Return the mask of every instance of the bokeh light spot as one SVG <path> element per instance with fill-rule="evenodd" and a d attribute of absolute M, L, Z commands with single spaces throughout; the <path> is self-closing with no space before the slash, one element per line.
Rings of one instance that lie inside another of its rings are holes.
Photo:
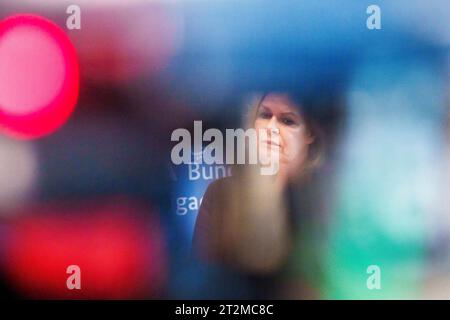
<path fill-rule="evenodd" d="M 4 132 L 17 138 L 36 138 L 51 133 L 60 127 L 68 118 L 73 111 L 78 97 L 79 74 L 77 56 L 73 46 L 63 30 L 49 20 L 33 15 L 17 15 L 8 18 L 0 24 L 0 123 Z"/>

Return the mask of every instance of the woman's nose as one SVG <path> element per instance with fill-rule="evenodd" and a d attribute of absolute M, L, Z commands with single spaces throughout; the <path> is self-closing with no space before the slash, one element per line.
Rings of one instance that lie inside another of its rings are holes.
<path fill-rule="evenodd" d="M 271 133 L 274 132 L 274 133 L 279 131 L 278 130 L 277 120 L 275 116 L 273 116 L 270 120 L 268 124 L 267 123 L 267 128 Z"/>

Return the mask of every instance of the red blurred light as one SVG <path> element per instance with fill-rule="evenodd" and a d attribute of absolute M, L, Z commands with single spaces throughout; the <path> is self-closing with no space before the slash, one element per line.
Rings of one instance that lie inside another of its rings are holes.
<path fill-rule="evenodd" d="M 154 2 L 144 10 L 140 7 L 106 8 L 102 10 L 87 11 L 83 16 L 83 28 L 89 29 L 89 32 L 75 32 L 70 34 L 72 41 L 76 45 L 80 59 L 82 78 L 97 83 L 116 86 L 127 82 L 131 82 L 142 77 L 157 75 L 168 66 L 170 61 L 177 51 L 181 42 L 181 30 L 179 18 L 172 13 L 164 3 Z"/>
<path fill-rule="evenodd" d="M 0 129 L 11 136 L 26 139 L 36 138 L 52 133 L 65 123 L 74 109 L 78 97 L 79 85 L 79 72 L 78 61 L 75 49 L 64 31 L 51 21 L 35 15 L 16 15 L 3 20 L 0 24 Z"/>
<path fill-rule="evenodd" d="M 111 204 L 97 204 L 82 208 L 56 207 L 37 207 L 26 210 L 34 215 L 20 218 L 10 229 L 8 240 L 5 247 L 7 269 L 10 280 L 21 294 L 27 297 L 40 298 L 112 299 L 145 298 L 158 295 L 164 280 L 165 258 L 161 232 L 158 224 L 154 217 L 143 216 L 142 208 L 128 202 Z M 67 278 L 71 275 L 65 272 L 70 265 L 78 265 L 81 270 L 81 290 L 69 290 L 66 285 Z"/>

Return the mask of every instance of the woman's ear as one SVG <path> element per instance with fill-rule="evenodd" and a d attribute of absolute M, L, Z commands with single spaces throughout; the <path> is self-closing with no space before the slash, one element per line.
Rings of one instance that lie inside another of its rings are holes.
<path fill-rule="evenodd" d="M 309 130 L 306 135 L 306 144 L 308 144 L 308 145 L 313 143 L 314 142 L 316 138 L 315 135 L 313 135 Z"/>

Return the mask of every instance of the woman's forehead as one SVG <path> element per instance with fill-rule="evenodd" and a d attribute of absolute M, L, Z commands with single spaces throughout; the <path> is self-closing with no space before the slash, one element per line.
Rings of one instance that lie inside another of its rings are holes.
<path fill-rule="evenodd" d="M 299 114 L 298 108 L 294 102 L 285 94 L 267 94 L 261 103 L 261 108 L 269 109 L 273 112 L 282 113 L 292 113 Z"/>

